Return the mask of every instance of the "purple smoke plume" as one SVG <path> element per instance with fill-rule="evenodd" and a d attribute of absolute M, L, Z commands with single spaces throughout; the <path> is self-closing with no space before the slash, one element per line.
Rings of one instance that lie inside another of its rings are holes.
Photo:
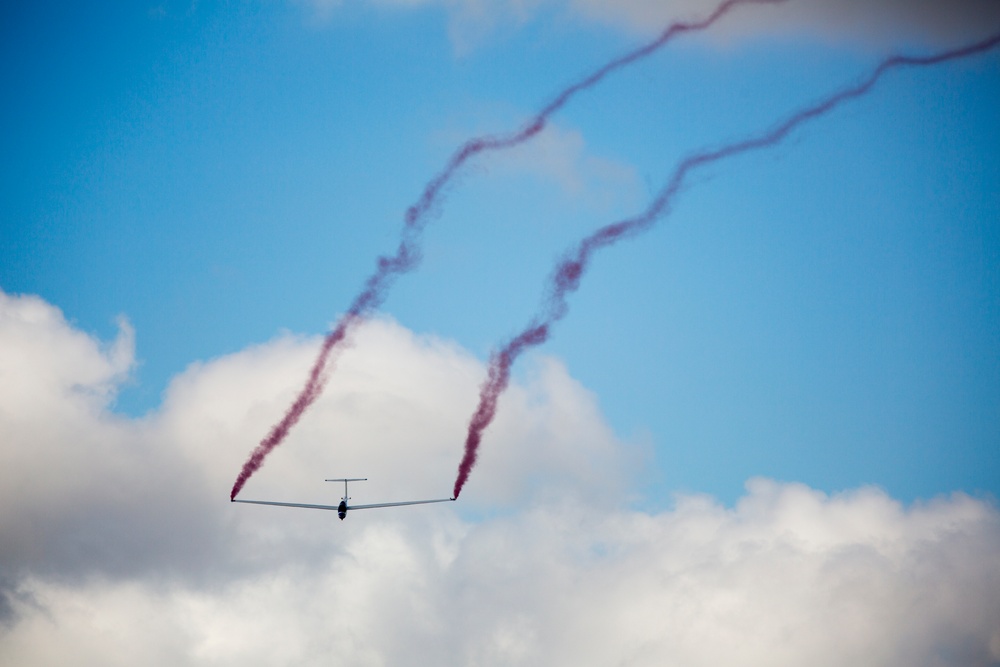
<path fill-rule="evenodd" d="M 679 162 L 668 181 L 645 211 L 637 216 L 607 225 L 586 237 L 559 263 L 549 282 L 543 307 L 526 328 L 491 356 L 487 378 L 480 390 L 480 401 L 469 423 L 463 457 L 459 465 L 452 496 L 459 496 L 476 461 L 483 433 L 495 416 L 499 398 L 509 383 L 511 366 L 526 349 L 539 345 L 547 340 L 552 325 L 564 317 L 568 310 L 567 295 L 576 291 L 594 253 L 624 238 L 637 235 L 650 229 L 657 220 L 669 213 L 669 207 L 689 172 L 699 167 L 755 150 L 774 146 L 800 125 L 825 115 L 841 104 L 867 94 L 886 72 L 903 66 L 928 66 L 985 52 L 1000 44 L 1000 33 L 978 42 L 929 56 L 912 56 L 896 55 L 886 58 L 861 82 L 834 93 L 820 101 L 797 111 L 769 130 L 759 135 L 691 155 Z"/>
<path fill-rule="evenodd" d="M 329 374 L 324 371 L 332 353 L 344 340 L 352 327 L 368 313 L 382 304 L 394 279 L 416 267 L 420 259 L 419 241 L 434 206 L 442 197 L 443 190 L 460 167 L 478 153 L 511 148 L 528 141 L 544 129 L 549 118 L 567 104 L 574 95 L 596 85 L 609 74 L 656 52 L 675 37 L 688 32 L 706 30 L 736 6 L 747 4 L 779 4 L 787 0 L 725 0 L 706 18 L 699 21 L 673 23 L 656 38 L 643 46 L 610 61 L 590 74 L 562 90 L 520 130 L 510 135 L 479 137 L 466 142 L 451 157 L 444 168 L 426 184 L 420 198 L 407 209 L 401 241 L 394 256 L 380 256 L 377 261 L 377 268 L 336 326 L 325 338 L 319 354 L 310 370 L 307 382 L 279 422 L 273 426 L 267 435 L 254 449 L 242 468 L 231 490 L 231 500 L 237 496 L 249 478 L 260 468 L 268 454 L 283 441 L 291 429 L 322 392 Z"/>

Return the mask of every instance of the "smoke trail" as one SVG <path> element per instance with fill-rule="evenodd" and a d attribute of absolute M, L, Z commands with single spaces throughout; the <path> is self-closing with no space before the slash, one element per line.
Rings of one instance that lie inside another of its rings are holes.
<path fill-rule="evenodd" d="M 376 268 L 337 325 L 324 339 L 320 352 L 310 370 L 307 382 L 283 417 L 254 449 L 242 468 L 231 490 L 231 500 L 237 496 L 246 482 L 261 466 L 267 455 L 281 443 L 306 410 L 322 392 L 329 374 L 325 370 L 331 354 L 343 341 L 353 326 L 367 314 L 382 304 L 394 279 L 416 267 L 420 259 L 419 240 L 435 204 L 442 198 L 444 189 L 459 168 L 472 157 L 480 153 L 514 147 L 530 140 L 544 129 L 549 118 L 567 104 L 574 95 L 594 86 L 611 73 L 646 57 L 657 51 L 674 38 L 684 33 L 705 30 L 738 5 L 751 4 L 779 4 L 787 0 L 724 0 L 707 18 L 693 22 L 675 22 L 649 43 L 610 61 L 560 92 L 519 131 L 508 135 L 479 137 L 469 140 L 454 153 L 441 171 L 427 183 L 418 200 L 406 210 L 401 241 L 394 256 L 379 256 Z"/>
<path fill-rule="evenodd" d="M 568 310 L 567 295 L 576 291 L 594 253 L 622 239 L 640 234 L 651 228 L 658 219 L 668 214 L 670 205 L 689 172 L 699 167 L 755 150 L 774 146 L 800 125 L 825 115 L 843 103 L 867 94 L 886 72 L 903 66 L 928 66 L 985 52 L 1000 45 L 1000 33 L 973 44 L 929 56 L 913 56 L 895 55 L 884 60 L 862 82 L 843 89 L 812 105 L 803 108 L 792 114 L 771 129 L 759 135 L 691 155 L 679 162 L 668 181 L 644 212 L 637 216 L 607 225 L 586 237 L 558 263 L 547 287 L 542 309 L 524 330 L 491 356 L 487 378 L 481 387 L 479 404 L 469 424 L 464 451 L 453 490 L 453 498 L 459 496 L 476 461 L 483 433 L 495 416 L 499 397 L 508 386 L 511 366 L 527 348 L 539 345 L 547 340 L 552 325 L 563 318 Z"/>

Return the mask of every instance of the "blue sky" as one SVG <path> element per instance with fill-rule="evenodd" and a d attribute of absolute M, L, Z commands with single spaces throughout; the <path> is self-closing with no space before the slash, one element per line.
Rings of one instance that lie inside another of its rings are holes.
<path fill-rule="evenodd" d="M 379 255 L 392 249 L 404 210 L 459 143 L 472 135 L 514 129 L 562 86 L 645 38 L 548 9 L 520 26 L 508 19 L 459 52 L 443 9 L 345 6 L 323 17 L 300 5 L 270 4 L 116 9 L 8 9 L 3 73 L 11 103 L 4 106 L 3 251 L 0 283 L 7 292 L 37 294 L 59 307 L 82 329 L 108 339 L 120 313 L 133 322 L 140 364 L 117 400 L 117 410 L 136 416 L 157 407 L 168 380 L 188 365 L 265 341 L 282 331 L 321 333 L 349 303 Z M 873 482 L 906 499 L 956 490 L 1000 491 L 1000 292 L 997 183 L 1000 178 L 997 57 L 994 53 L 959 63 L 893 73 L 867 97 L 804 129 L 774 150 L 741 157 L 694 174 L 671 216 L 641 241 L 623 243 L 599 258 L 545 353 L 557 356 L 594 393 L 616 431 L 648 439 L 655 452 L 654 488 L 700 490 L 732 497 L 752 474 L 800 480 L 831 490 Z M 529 318 L 552 263 L 574 239 L 601 224 L 639 210 L 682 156 L 764 128 L 805 103 L 857 79 L 890 45 L 924 53 L 936 46 L 913 39 L 859 46 L 792 35 L 744 35 L 722 45 L 705 36 L 687 37 L 575 99 L 555 120 L 553 150 L 566 152 L 564 173 L 505 156 L 485 156 L 461 174 L 425 238 L 426 261 L 394 289 L 382 310 L 410 329 L 449 338 L 482 356 Z"/>
<path fill-rule="evenodd" d="M 0 123 L 0 520 L 0 662 L 100 664 L 411 664 L 418 655 L 440 664 L 849 664 L 1000 664 L 1000 517 L 1000 120 L 1000 50 L 939 66 L 892 71 L 867 95 L 804 127 L 777 146 L 696 170 L 659 226 L 598 255 L 550 341 L 521 360 L 460 504 L 330 523 L 330 517 L 245 511 L 223 502 L 243 460 L 292 400 L 325 333 L 398 239 L 404 212 L 465 139 L 515 130 L 564 86 L 655 35 L 670 20 L 707 15 L 710 3 L 625 0 L 273 2 L 89 5 L 41 2 L 0 8 Z M 796 110 L 862 78 L 889 52 L 930 53 L 1000 31 L 1000 9 L 986 0 L 851 3 L 792 0 L 785 6 L 740 8 L 707 33 L 687 36 L 575 98 L 530 145 L 474 158 L 458 175 L 424 235 L 422 265 L 397 281 L 382 307 L 339 358 L 327 391 L 247 487 L 248 497 L 327 502 L 324 476 L 369 475 L 359 501 L 443 495 L 450 487 L 490 351 L 529 322 L 554 264 L 575 241 L 603 224 L 641 212 L 685 155 L 763 131 Z"/>

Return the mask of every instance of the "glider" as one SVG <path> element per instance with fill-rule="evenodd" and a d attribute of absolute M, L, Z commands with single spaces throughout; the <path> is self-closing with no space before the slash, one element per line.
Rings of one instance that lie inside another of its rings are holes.
<path fill-rule="evenodd" d="M 336 510 L 340 519 L 345 519 L 348 511 L 362 509 L 380 508 L 454 501 L 454 497 L 442 499 L 407 501 L 374 504 L 354 505 L 348 505 L 349 498 L 347 486 L 350 481 L 367 481 L 367 478 L 338 478 L 334 479 L 326 479 L 327 482 L 345 482 L 345 493 L 338 506 L 327 505 L 250 500 L 231 499 L 231 502 L 291 507 L 331 510 Z"/>

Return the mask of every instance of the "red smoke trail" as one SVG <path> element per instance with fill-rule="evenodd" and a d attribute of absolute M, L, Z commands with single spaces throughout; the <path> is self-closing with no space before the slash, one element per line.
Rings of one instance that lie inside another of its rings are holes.
<path fill-rule="evenodd" d="M 860 83 L 843 89 L 812 105 L 799 110 L 763 134 L 688 156 L 677 165 L 666 185 L 642 214 L 603 227 L 583 239 L 557 266 L 548 286 L 543 308 L 523 331 L 492 355 L 486 380 L 481 387 L 479 404 L 469 424 L 463 457 L 460 463 L 452 497 L 459 496 L 475 463 L 484 430 L 492 421 L 496 413 L 498 399 L 508 385 L 511 366 L 527 348 L 539 345 L 547 340 L 552 325 L 563 318 L 568 311 L 567 294 L 576 291 L 594 253 L 624 238 L 637 235 L 651 228 L 658 219 L 668 214 L 670 205 L 689 172 L 699 167 L 755 150 L 774 146 L 800 125 L 825 115 L 841 104 L 866 94 L 888 70 L 906 66 L 928 66 L 985 52 L 1000 44 L 1000 33 L 976 43 L 930 56 L 892 56 L 882 61 L 868 77 Z"/>
<path fill-rule="evenodd" d="M 427 183 L 418 201 L 407 209 L 401 241 L 394 256 L 378 258 L 376 271 L 368 278 L 363 289 L 332 331 L 325 338 L 320 352 L 310 371 L 307 382 L 282 418 L 255 448 L 243 466 L 231 490 L 231 500 L 236 497 L 246 482 L 261 466 L 267 455 L 284 440 L 290 430 L 322 392 L 327 378 L 324 370 L 334 349 L 344 340 L 353 325 L 382 303 L 395 277 L 414 269 L 420 260 L 419 239 L 435 203 L 441 199 L 443 190 L 459 168 L 472 157 L 480 153 L 509 148 L 525 143 L 543 130 L 549 118 L 567 104 L 574 95 L 594 86 L 611 73 L 654 53 L 675 37 L 684 33 L 705 30 L 736 6 L 746 4 L 778 4 L 787 0 L 725 0 L 704 20 L 693 22 L 676 22 L 663 31 L 655 40 L 609 62 L 597 70 L 561 91 L 518 132 L 506 136 L 480 137 L 468 141 L 455 152 L 441 171 Z"/>

